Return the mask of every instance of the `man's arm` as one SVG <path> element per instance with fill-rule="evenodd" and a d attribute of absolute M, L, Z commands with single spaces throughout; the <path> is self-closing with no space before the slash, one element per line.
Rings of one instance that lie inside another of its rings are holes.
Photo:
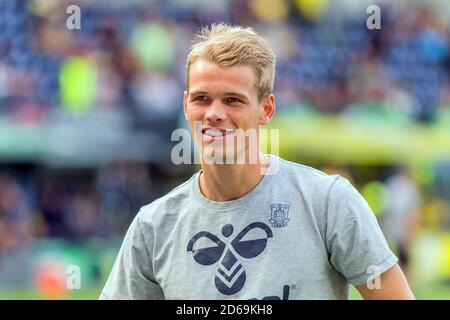
<path fill-rule="evenodd" d="M 380 275 L 380 285 L 377 289 L 376 287 L 371 289 L 367 284 L 363 284 L 356 287 L 357 289 L 365 300 L 414 300 L 415 298 L 400 267 L 399 267 L 398 263 Z"/>

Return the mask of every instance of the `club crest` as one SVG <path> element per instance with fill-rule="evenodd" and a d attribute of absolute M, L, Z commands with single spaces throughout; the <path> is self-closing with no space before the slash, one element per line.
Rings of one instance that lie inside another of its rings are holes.
<path fill-rule="evenodd" d="M 271 207 L 271 217 L 269 221 L 274 228 L 279 228 L 287 226 L 288 222 L 290 221 L 289 212 L 289 205 L 281 204 L 272 204 Z"/>

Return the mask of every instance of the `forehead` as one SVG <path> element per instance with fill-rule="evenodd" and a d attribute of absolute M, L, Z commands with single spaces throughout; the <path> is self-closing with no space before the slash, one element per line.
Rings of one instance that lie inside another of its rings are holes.
<path fill-rule="evenodd" d="M 197 60 L 191 67 L 189 73 L 189 91 L 202 91 L 215 93 L 230 92 L 236 92 L 244 94 L 248 96 L 255 95 L 254 86 L 255 77 L 253 69 L 249 66 L 243 65 L 228 67 L 222 67 L 212 62 L 204 60 Z"/>

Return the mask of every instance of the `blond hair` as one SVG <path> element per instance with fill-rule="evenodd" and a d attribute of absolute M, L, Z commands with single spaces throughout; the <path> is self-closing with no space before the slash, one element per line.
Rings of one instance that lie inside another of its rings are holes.
<path fill-rule="evenodd" d="M 245 28 L 238 26 L 232 26 L 222 23 L 220 24 L 213 24 L 209 27 L 203 27 L 195 38 L 187 59 L 186 87 L 189 91 L 189 72 L 192 65 L 198 60 L 203 59 L 217 64 L 222 67 L 227 67 L 244 65 L 249 66 L 254 70 L 255 78 L 254 88 L 256 92 L 259 102 L 273 91 L 275 72 L 276 58 L 274 53 L 266 41 L 251 28 Z"/>

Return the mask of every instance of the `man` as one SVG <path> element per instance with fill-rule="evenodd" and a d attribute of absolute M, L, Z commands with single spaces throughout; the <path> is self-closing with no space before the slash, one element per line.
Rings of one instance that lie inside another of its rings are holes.
<path fill-rule="evenodd" d="M 232 27 L 220 24 L 202 30 L 192 48 L 187 60 L 187 85 L 184 95 L 184 112 L 192 130 L 202 158 L 202 170 L 165 196 L 142 208 L 130 226 L 100 299 L 348 299 L 350 283 L 355 285 L 365 299 L 409 299 L 413 296 L 393 254 L 389 249 L 373 214 L 357 191 L 341 176 L 330 176 L 312 168 L 283 160 L 278 157 L 259 153 L 259 127 L 270 122 L 275 110 L 275 99 L 272 93 L 275 69 L 275 55 L 265 41 L 250 28 Z M 252 139 L 246 139 L 236 144 L 239 132 L 256 132 L 256 143 L 251 143 Z M 199 123 L 202 130 L 194 130 Z"/>

